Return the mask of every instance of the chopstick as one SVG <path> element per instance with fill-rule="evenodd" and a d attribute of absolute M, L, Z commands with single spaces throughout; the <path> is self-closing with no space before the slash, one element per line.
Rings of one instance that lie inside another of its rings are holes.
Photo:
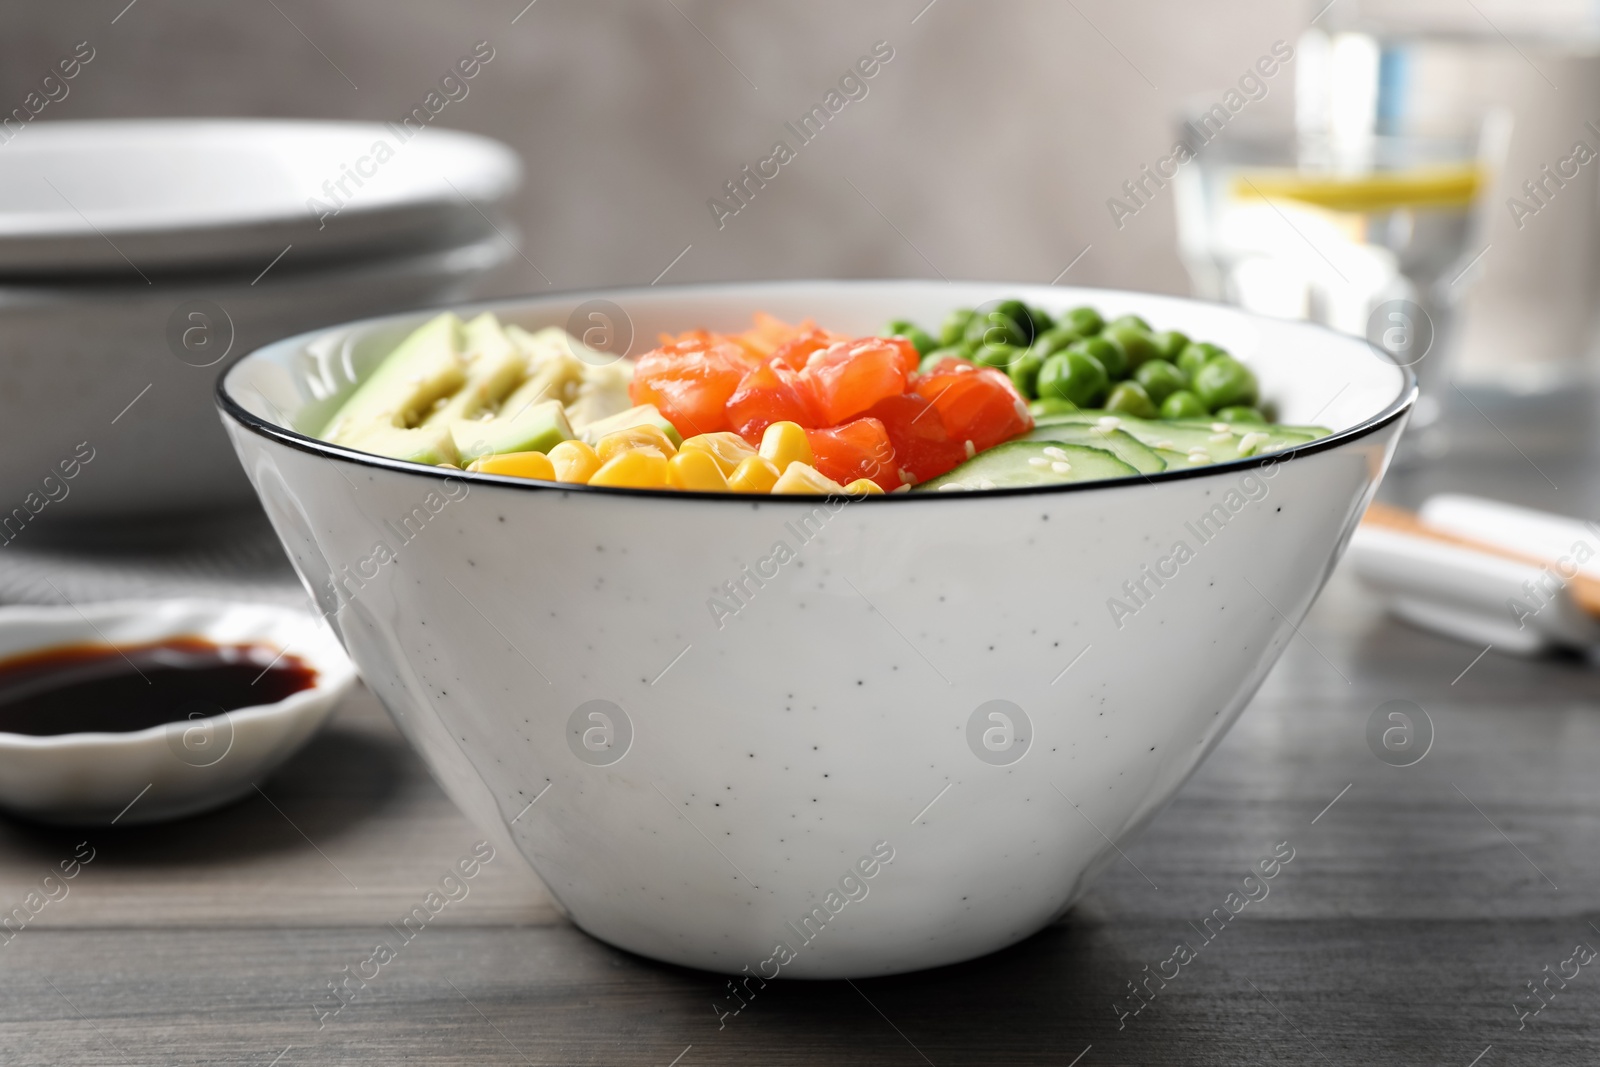
<path fill-rule="evenodd" d="M 1570 593 L 1577 606 L 1589 615 L 1600 617 L 1600 580 L 1581 573 L 1565 579 L 1556 571 L 1554 562 L 1533 554 L 1522 553 L 1430 526 L 1414 513 L 1392 506 L 1374 502 L 1369 507 L 1362 521 L 1366 525 L 1412 535 L 1531 565 L 1550 569 Z"/>

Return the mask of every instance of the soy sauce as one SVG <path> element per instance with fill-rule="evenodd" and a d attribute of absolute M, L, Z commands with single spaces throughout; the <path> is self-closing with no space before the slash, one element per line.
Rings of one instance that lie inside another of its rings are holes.
<path fill-rule="evenodd" d="M 0 731 L 40 737 L 82 732 L 131 732 L 190 718 L 197 712 L 210 716 L 241 708 L 274 703 L 315 684 L 317 672 L 299 658 L 264 644 L 220 645 L 200 637 L 182 636 L 154 643 L 122 646 L 90 643 L 54 647 L 0 661 Z"/>

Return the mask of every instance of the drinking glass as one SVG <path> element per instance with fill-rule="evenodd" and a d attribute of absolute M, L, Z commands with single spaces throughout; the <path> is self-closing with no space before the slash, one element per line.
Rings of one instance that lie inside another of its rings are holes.
<path fill-rule="evenodd" d="M 1202 147 L 1176 177 L 1180 251 L 1197 295 L 1272 315 L 1309 320 L 1367 338 L 1372 345 L 1417 372 L 1424 391 L 1412 423 L 1424 453 L 1428 428 L 1440 414 L 1439 398 L 1457 309 L 1470 284 L 1480 229 L 1479 197 L 1491 178 L 1486 152 L 1488 122 L 1454 135 L 1376 134 L 1354 138 L 1307 134 L 1288 127 L 1227 128 Z M 1192 143 L 1196 126 L 1184 124 Z"/>

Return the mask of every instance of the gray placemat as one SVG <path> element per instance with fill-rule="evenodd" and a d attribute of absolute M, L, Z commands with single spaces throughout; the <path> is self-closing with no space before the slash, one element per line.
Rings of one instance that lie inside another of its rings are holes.
<path fill-rule="evenodd" d="M 49 529 L 29 527 L 21 536 L 0 545 L 0 604 L 55 604 L 156 597 L 200 597 L 262 601 L 304 608 L 309 601 L 264 515 L 257 511 L 202 519 L 190 518 L 132 522 L 122 521 Z"/>

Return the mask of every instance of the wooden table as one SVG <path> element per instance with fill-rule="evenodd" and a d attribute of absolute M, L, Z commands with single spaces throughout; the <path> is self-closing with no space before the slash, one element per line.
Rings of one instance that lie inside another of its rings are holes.
<path fill-rule="evenodd" d="M 1585 941 L 1600 947 L 1600 676 L 1580 660 L 1526 662 L 1454 643 L 1390 621 L 1345 573 L 1337 575 L 1253 705 L 1167 810 L 1063 921 L 1027 942 L 988 958 L 934 972 L 858 983 L 775 983 L 721 1028 L 713 1011 L 725 978 L 652 963 L 609 948 L 567 926 L 515 857 L 501 854 L 348 1005 L 318 1025 L 328 983 L 354 964 L 478 841 L 366 693 L 351 699 L 328 730 L 249 801 L 182 824 L 73 834 L 0 821 L 0 906 L 10 908 L 86 839 L 94 860 L 0 952 L 0 1064 L 35 1064 L 680 1064 L 1326 1064 L 1562 1065 L 1600 1062 L 1600 966 L 1587 966 L 1520 1032 L 1512 1000 Z M 1121 1028 L 1112 1003 L 1165 958 L 1278 841 L 1296 850 L 1266 899 L 1250 906 Z M 1541 463 L 1552 485 L 1512 457 L 1505 463 L 1392 481 L 1387 492 L 1402 500 L 1439 487 L 1476 486 L 1571 513 L 1600 514 L 1589 467 Z M 1424 761 L 1402 769 L 1378 761 L 1364 739 L 1370 712 L 1392 698 L 1425 707 L 1437 737 Z"/>

